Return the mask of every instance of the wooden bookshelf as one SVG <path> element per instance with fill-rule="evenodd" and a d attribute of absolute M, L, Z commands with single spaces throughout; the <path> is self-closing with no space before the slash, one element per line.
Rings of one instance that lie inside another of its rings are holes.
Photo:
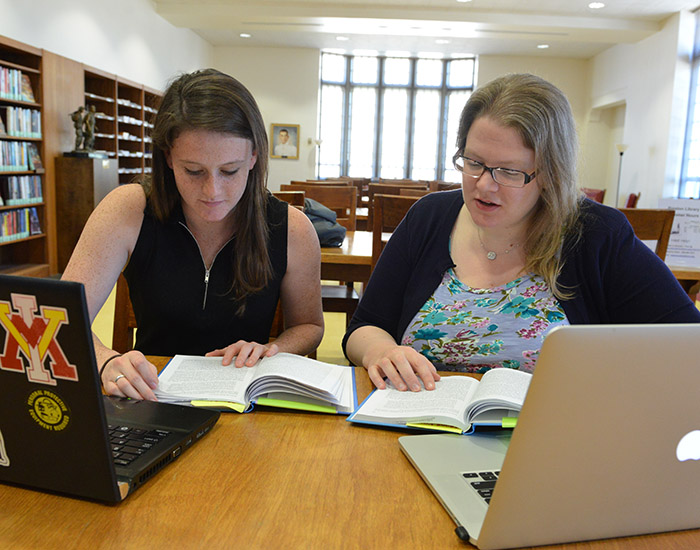
<path fill-rule="evenodd" d="M 158 91 L 120 77 L 103 72 L 97 69 L 85 67 L 85 106 L 95 105 L 98 116 L 95 148 L 108 154 L 109 158 L 116 158 L 118 162 L 119 183 L 124 184 L 139 179 L 141 175 L 151 171 L 151 149 L 150 130 L 152 126 L 152 120 L 157 108 L 162 94 Z"/>
<path fill-rule="evenodd" d="M 24 233 L 16 233 L 12 240 L 0 239 L 0 273 L 35 276 L 47 276 L 55 269 L 52 265 L 55 261 L 51 248 L 49 235 L 54 224 L 53 216 L 52 191 L 47 184 L 45 170 L 31 163 L 18 163 L 6 158 L 0 173 L 0 190 L 6 190 L 12 178 L 36 177 L 40 182 L 43 198 L 39 201 L 27 199 L 25 204 L 23 194 L 19 199 L 15 197 L 13 204 L 7 204 L 9 197 L 3 196 L 5 204 L 0 210 L 0 215 L 11 217 L 13 221 L 11 231 L 16 231 L 22 228 L 26 220 L 23 213 L 25 208 L 35 208 L 40 229 L 38 233 L 31 233 L 28 228 Z M 0 36 L 0 67 L 13 71 L 14 78 L 28 78 L 33 96 L 33 101 L 26 97 L 6 89 L 0 96 L 0 112 L 6 131 L 8 127 L 8 108 L 28 109 L 33 115 L 38 115 L 41 119 L 38 129 L 40 137 L 30 137 L 21 133 L 14 135 L 0 134 L 0 146 L 20 150 L 30 144 L 37 148 L 43 165 L 47 161 L 44 146 L 45 124 L 42 102 L 44 87 L 42 80 L 43 60 L 43 50 Z"/>

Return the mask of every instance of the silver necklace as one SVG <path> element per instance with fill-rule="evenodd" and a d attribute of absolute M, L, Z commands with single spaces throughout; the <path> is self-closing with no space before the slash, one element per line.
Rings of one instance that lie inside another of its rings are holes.
<path fill-rule="evenodd" d="M 498 255 L 495 251 L 487 250 L 480 235 L 480 232 L 477 228 L 477 235 L 479 239 L 481 247 L 485 252 L 486 250 L 486 255 L 487 259 L 492 261 L 496 259 Z M 514 249 L 519 247 L 520 245 L 516 243 L 511 243 L 509 247 L 502 254 L 508 254 Z"/>

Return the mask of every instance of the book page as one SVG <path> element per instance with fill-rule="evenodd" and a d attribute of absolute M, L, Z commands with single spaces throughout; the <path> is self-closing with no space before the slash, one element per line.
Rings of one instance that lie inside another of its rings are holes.
<path fill-rule="evenodd" d="M 502 368 L 495 368 L 484 374 L 467 410 L 467 417 L 469 422 L 473 422 L 478 414 L 491 409 L 513 410 L 518 411 L 522 408 L 532 375 L 524 371 Z"/>
<path fill-rule="evenodd" d="M 344 414 L 351 414 L 357 407 L 354 373 L 354 367 L 346 366 L 336 366 L 341 375 L 342 383 L 337 398 L 321 399 L 299 394 L 298 392 L 292 393 L 288 391 L 273 391 L 266 393 L 256 393 L 255 402 L 258 404 L 279 407 L 283 407 L 321 412 L 330 412 Z"/>
<path fill-rule="evenodd" d="M 359 420 L 373 420 L 379 422 L 390 420 L 400 420 L 404 422 L 413 422 L 455 425 L 463 429 L 467 428 L 464 419 L 466 405 L 480 383 L 474 378 L 462 376 L 450 376 L 437 381 L 435 389 L 431 391 L 423 390 L 419 392 L 399 391 L 388 383 L 386 390 L 375 390 L 365 401 L 353 416 Z"/>
<path fill-rule="evenodd" d="M 229 401 L 240 403 L 245 403 L 245 390 L 254 374 L 255 367 L 250 368 L 246 367 L 237 368 L 233 365 L 223 366 L 221 357 L 205 357 L 176 355 L 164 368 L 159 377 L 159 386 L 155 393 L 159 400 L 166 402 L 187 402 L 193 400 L 206 400 Z"/>
<path fill-rule="evenodd" d="M 347 371 L 349 367 L 344 367 L 325 363 L 305 357 L 287 353 L 279 353 L 274 356 L 263 358 L 257 366 L 253 367 L 255 371 L 247 396 L 251 400 L 259 395 L 276 391 L 285 391 L 331 402 L 335 404 L 339 404 L 343 395 L 347 395 L 348 386 L 352 381 Z"/>

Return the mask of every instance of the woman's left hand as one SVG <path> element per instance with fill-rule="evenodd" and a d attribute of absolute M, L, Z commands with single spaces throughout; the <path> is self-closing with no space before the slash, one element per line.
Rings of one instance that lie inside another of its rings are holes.
<path fill-rule="evenodd" d="M 239 340 L 239 341 L 224 348 L 215 350 L 207 353 L 206 357 L 223 356 L 222 365 L 230 365 L 235 356 L 234 366 L 238 368 L 245 366 L 250 367 L 254 366 L 260 358 L 272 356 L 279 352 L 277 344 L 260 344 L 256 342 L 250 342 Z"/>

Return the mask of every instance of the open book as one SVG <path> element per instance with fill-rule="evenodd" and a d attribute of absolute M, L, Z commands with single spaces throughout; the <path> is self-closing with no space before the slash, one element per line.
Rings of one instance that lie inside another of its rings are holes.
<path fill-rule="evenodd" d="M 513 427 L 524 402 L 532 375 L 522 371 L 500 368 L 486 372 L 480 381 L 472 377 L 460 376 L 443 377 L 436 384 L 435 390 L 415 392 L 399 391 L 388 383 L 386 390 L 374 390 L 348 420 L 354 422 L 423 429 L 440 430 L 462 433 L 473 431 L 473 426 L 488 426 Z"/>
<path fill-rule="evenodd" d="M 350 414 L 357 405 L 354 374 L 354 368 L 329 364 L 293 354 L 279 353 L 274 356 L 263 358 L 254 366 L 237 368 L 233 365 L 223 366 L 221 357 L 209 357 L 176 355 L 159 374 L 159 386 L 155 393 L 160 402 L 183 404 L 243 412 L 250 411 L 252 402 L 263 405 L 331 413 Z"/>

